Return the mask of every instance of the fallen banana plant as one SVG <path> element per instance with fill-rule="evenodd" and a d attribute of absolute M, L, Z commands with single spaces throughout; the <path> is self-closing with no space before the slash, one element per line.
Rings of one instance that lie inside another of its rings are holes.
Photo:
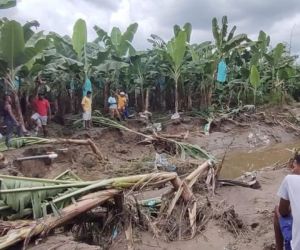
<path fill-rule="evenodd" d="M 24 241 L 25 246 L 31 237 L 40 234 L 46 235 L 49 230 L 61 225 L 79 215 L 86 212 L 110 199 L 115 198 L 123 192 L 127 191 L 127 195 L 135 191 L 140 191 L 145 188 L 158 187 L 167 182 L 171 183 L 173 187 L 174 196 L 168 208 L 168 214 L 171 214 L 180 196 L 185 204 L 189 204 L 188 214 L 191 227 L 192 236 L 194 236 L 196 229 L 195 219 L 197 206 L 191 189 L 197 178 L 202 174 L 211 166 L 211 162 L 206 161 L 183 180 L 180 179 L 176 173 L 172 173 L 162 172 L 130 176 L 94 181 L 83 181 L 77 176 L 70 171 L 66 171 L 53 180 L 35 178 L 19 177 L 0 175 L 1 184 L 0 195 L 0 215 L 4 220 L 0 221 L 0 249 L 9 247 L 20 241 Z M 131 227 L 125 229 L 130 240 Z M 21 218 L 33 218 L 36 220 L 18 220 Z M 9 219 L 15 221 L 7 221 Z"/>
<path fill-rule="evenodd" d="M 10 142 L 10 148 L 8 148 L 5 144 L 5 142 L 0 143 L 0 152 L 6 151 L 10 149 L 14 149 L 32 145 L 41 144 L 67 144 L 84 145 L 88 145 L 90 146 L 92 151 L 97 155 L 100 160 L 104 159 L 102 154 L 100 150 L 95 143 L 90 139 L 85 140 L 75 139 L 71 139 L 53 138 L 49 139 L 36 137 L 21 137 L 17 138 L 13 138 Z"/>
<path fill-rule="evenodd" d="M 156 186 L 173 180 L 178 177 L 176 173 L 166 173 L 155 173 L 108 179 L 97 181 L 89 181 L 85 182 L 76 180 L 52 180 L 33 178 L 8 176 L 4 175 L 0 175 L 1 184 L 0 197 L 0 217 L 8 219 L 18 219 L 32 215 L 35 219 L 43 217 L 50 213 L 54 213 L 58 214 L 60 209 L 71 203 L 74 198 L 77 198 L 87 193 L 107 189 L 114 188 L 122 190 L 123 189 L 141 190 L 145 187 Z M 176 189 L 176 182 L 174 186 Z"/>
<path fill-rule="evenodd" d="M 175 153 L 179 155 L 182 159 L 186 159 L 187 155 L 188 156 L 195 159 L 205 159 L 215 161 L 217 160 L 211 155 L 203 149 L 196 145 L 184 142 L 177 141 L 171 138 L 165 137 L 161 135 L 154 133 L 151 135 L 144 134 L 135 130 L 129 128 L 123 125 L 118 122 L 102 116 L 100 112 L 96 111 L 93 114 L 92 119 L 93 123 L 104 126 L 111 127 L 126 131 L 140 136 L 146 139 L 147 141 L 157 145 L 158 144 L 167 143 L 171 145 L 174 149 Z M 80 120 L 74 122 L 74 126 L 82 121 Z"/>
<path fill-rule="evenodd" d="M 85 195 L 76 201 L 76 203 L 69 206 L 61 210 L 59 216 L 53 214 L 41 219 L 34 221 L 15 221 L 11 222 L 3 221 L 0 222 L 0 235 L 5 235 L 0 238 L 0 249 L 8 248 L 18 242 L 25 240 L 26 244 L 32 236 L 38 235 L 42 233 L 46 233 L 50 230 L 58 226 L 62 225 L 66 222 L 72 219 L 78 215 L 83 213 L 99 205 L 112 198 L 116 195 L 120 193 L 120 190 L 110 189 Z"/>

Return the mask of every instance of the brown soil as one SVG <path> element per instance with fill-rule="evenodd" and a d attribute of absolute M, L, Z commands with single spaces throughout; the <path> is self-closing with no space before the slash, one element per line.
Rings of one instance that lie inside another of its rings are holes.
<path fill-rule="evenodd" d="M 95 141 L 107 160 L 101 162 L 92 154 L 87 146 L 69 146 L 64 145 L 52 147 L 44 147 L 38 146 L 6 152 L 5 156 L 11 162 L 18 157 L 39 154 L 43 152 L 55 151 L 68 148 L 59 152 L 59 157 L 51 163 L 38 161 L 30 161 L 19 163 L 14 162 L 4 169 L 0 169 L 2 174 L 21 175 L 36 177 L 53 178 L 67 169 L 71 169 L 84 180 L 93 180 L 115 176 L 123 176 L 137 173 L 153 171 L 153 163 L 155 156 L 155 151 L 152 145 L 143 145 L 137 144 L 144 139 L 136 135 L 114 129 L 104 128 L 94 128 L 89 131 L 75 131 L 71 138 L 90 138 Z M 134 237 L 136 249 L 206 249 L 210 250 L 218 249 L 237 250 L 241 249 L 258 250 L 272 250 L 274 241 L 272 221 L 273 209 L 277 201 L 276 193 L 282 179 L 287 174 L 287 170 L 274 170 L 271 169 L 257 172 L 257 178 L 262 188 L 257 190 L 240 187 L 218 187 L 216 196 L 208 198 L 217 203 L 224 201 L 227 206 L 233 206 L 234 210 L 245 226 L 243 231 L 236 233 L 227 229 L 217 220 L 211 220 L 204 230 L 193 239 L 188 241 L 166 242 L 158 239 L 154 239 L 152 234 L 144 232 L 135 232 Z M 274 161 L 267 160 L 250 166 L 248 161 L 254 164 L 256 158 L 261 158 L 260 152 L 270 151 L 268 159 L 272 157 L 272 153 L 284 151 L 286 147 L 300 146 L 299 139 L 295 133 L 278 125 L 271 125 L 256 119 L 251 119 L 247 122 L 242 121 L 249 126 L 242 126 L 226 121 L 219 126 L 213 126 L 211 134 L 205 136 L 199 133 L 203 130 L 203 119 L 191 117 L 185 119 L 184 123 L 177 125 L 170 123 L 163 126 L 163 133 L 174 134 L 190 131 L 188 142 L 198 145 L 217 157 L 221 159 L 227 149 L 228 151 L 224 165 L 223 176 L 227 178 L 235 178 L 245 171 L 253 170 L 259 168 L 269 166 L 273 167 L 281 162 L 286 161 L 290 154 L 286 153 L 278 157 L 274 157 Z M 70 235 L 58 233 L 49 237 L 33 249 L 101 249 L 98 247 L 92 246 L 74 241 Z M 113 243 L 110 249 L 127 249 L 126 241 L 121 233 Z M 51 125 L 52 129 L 51 134 L 55 135 L 62 129 L 56 125 Z M 131 121 L 126 125 L 139 130 L 141 125 Z M 300 113 L 298 109 L 292 108 L 293 112 Z M 233 172 L 229 172 L 234 167 L 238 169 Z M 273 151 L 275 146 L 277 151 Z"/>

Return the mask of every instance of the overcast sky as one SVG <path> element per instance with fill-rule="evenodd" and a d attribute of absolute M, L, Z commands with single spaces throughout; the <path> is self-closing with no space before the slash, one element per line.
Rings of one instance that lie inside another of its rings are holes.
<path fill-rule="evenodd" d="M 182 25 L 186 22 L 190 22 L 193 26 L 192 37 L 192 42 L 200 42 L 208 40 L 212 40 L 211 25 L 211 19 L 216 16 L 220 20 L 223 15 L 227 15 L 230 27 L 237 24 L 237 33 L 244 33 L 248 34 L 250 38 L 255 39 L 259 31 L 263 30 L 271 36 L 272 45 L 278 42 L 286 42 L 291 45 L 294 53 L 300 54 L 300 0 L 214 0 L 96 0 L 18 0 L 18 5 L 14 8 L 6 10 L 0 10 L 0 16 L 18 20 L 23 23 L 27 21 L 36 20 L 40 22 L 40 29 L 47 31 L 54 31 L 58 33 L 71 35 L 72 31 L 73 25 L 78 18 L 82 18 L 86 20 L 89 31 L 89 40 L 95 39 L 96 35 L 92 28 L 95 24 L 106 30 L 110 31 L 113 26 L 119 26 L 123 32 L 129 24 L 135 22 L 139 22 L 139 28 L 134 40 L 134 44 L 137 49 L 144 49 L 150 46 L 146 39 L 153 33 L 156 34 L 167 40 L 171 37 L 173 32 L 172 28 L 174 24 Z"/>

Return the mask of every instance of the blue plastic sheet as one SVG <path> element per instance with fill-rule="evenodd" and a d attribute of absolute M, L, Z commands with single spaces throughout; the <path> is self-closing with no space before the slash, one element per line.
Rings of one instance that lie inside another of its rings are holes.
<path fill-rule="evenodd" d="M 85 83 L 83 87 L 83 96 L 86 96 L 88 91 L 92 92 L 92 84 L 90 80 L 91 79 L 86 78 Z"/>
<path fill-rule="evenodd" d="M 218 66 L 217 77 L 217 81 L 222 82 L 222 83 L 226 81 L 227 73 L 227 66 L 223 58 L 219 63 Z"/>

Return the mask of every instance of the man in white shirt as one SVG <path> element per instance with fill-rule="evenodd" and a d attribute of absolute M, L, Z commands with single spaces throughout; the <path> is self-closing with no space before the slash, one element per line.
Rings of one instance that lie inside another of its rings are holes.
<path fill-rule="evenodd" d="M 278 195 L 280 198 L 279 206 L 275 208 L 274 226 L 276 243 L 276 250 L 283 250 L 283 246 L 285 245 L 285 249 L 300 250 L 300 191 L 300 154 L 295 157 L 293 164 L 293 170 L 292 168 L 293 175 L 287 175 L 282 182 L 278 192 Z M 288 247 L 291 239 L 291 248 Z"/>

